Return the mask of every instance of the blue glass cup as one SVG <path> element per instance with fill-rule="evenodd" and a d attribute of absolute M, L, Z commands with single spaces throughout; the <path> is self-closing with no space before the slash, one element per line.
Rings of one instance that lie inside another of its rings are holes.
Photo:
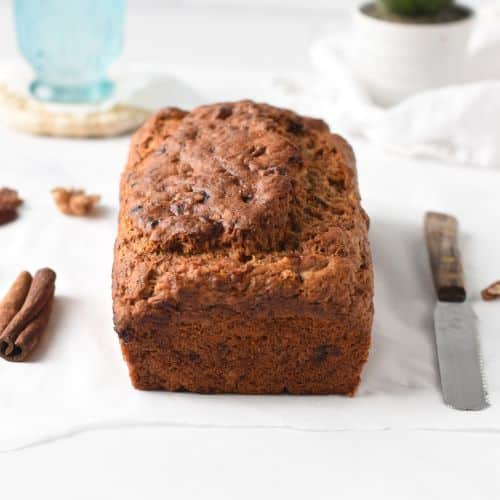
<path fill-rule="evenodd" d="M 30 86 L 31 92 L 38 100 L 68 103 L 92 103 L 104 100 L 112 94 L 114 85 L 105 75 L 112 63 L 118 58 L 122 49 L 126 4 L 126 0 L 14 0 L 14 8 L 17 37 L 20 50 L 35 71 L 35 79 Z"/>

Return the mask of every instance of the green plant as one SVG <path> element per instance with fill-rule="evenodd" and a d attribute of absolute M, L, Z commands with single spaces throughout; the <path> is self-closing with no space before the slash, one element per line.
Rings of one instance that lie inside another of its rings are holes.
<path fill-rule="evenodd" d="M 383 13 L 388 13 L 408 17 L 431 16 L 435 15 L 444 9 L 451 6 L 454 3 L 453 0 L 377 0 L 377 8 Z"/>

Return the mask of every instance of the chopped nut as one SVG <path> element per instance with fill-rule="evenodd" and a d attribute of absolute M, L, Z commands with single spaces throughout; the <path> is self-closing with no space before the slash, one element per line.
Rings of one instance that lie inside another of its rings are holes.
<path fill-rule="evenodd" d="M 17 218 L 17 211 L 13 210 L 0 210 L 0 225 L 3 225 L 13 221 Z"/>
<path fill-rule="evenodd" d="M 0 188 L 0 207 L 3 209 L 15 209 L 19 207 L 23 202 L 23 200 L 19 198 L 17 191 L 7 188 Z"/>
<path fill-rule="evenodd" d="M 498 299 L 500 299 L 500 281 L 496 281 L 496 282 L 492 284 L 482 291 L 481 294 L 483 300 L 488 301 Z"/>
<path fill-rule="evenodd" d="M 5 188 L 0 188 L 0 225 L 5 224 L 14 220 L 17 218 L 17 209 L 23 202 L 23 200 L 19 198 L 17 191 L 11 189 Z"/>
<path fill-rule="evenodd" d="M 71 189 L 61 188 L 59 187 L 52 190 L 53 198 L 59 210 L 66 215 L 71 215 L 82 216 L 87 215 L 92 211 L 94 207 L 100 200 L 100 195 L 87 195 L 84 190 Z"/>

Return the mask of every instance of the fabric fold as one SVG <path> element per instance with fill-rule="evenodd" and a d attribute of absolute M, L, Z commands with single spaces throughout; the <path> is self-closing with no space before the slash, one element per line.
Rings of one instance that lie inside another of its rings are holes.
<path fill-rule="evenodd" d="M 297 108 L 302 112 L 323 116 L 331 126 L 346 133 L 358 136 L 388 150 L 409 156 L 425 156 L 448 162 L 480 167 L 500 168 L 500 80 L 491 80 L 466 82 L 452 86 L 427 91 L 407 99 L 399 104 L 389 108 L 379 106 L 371 100 L 367 91 L 357 79 L 350 63 L 353 56 L 350 51 L 349 35 L 339 34 L 315 42 L 311 48 L 310 57 L 314 72 L 303 79 L 278 78 L 274 80 L 275 98 L 278 103 Z M 496 53 L 500 55 L 500 44 Z"/>

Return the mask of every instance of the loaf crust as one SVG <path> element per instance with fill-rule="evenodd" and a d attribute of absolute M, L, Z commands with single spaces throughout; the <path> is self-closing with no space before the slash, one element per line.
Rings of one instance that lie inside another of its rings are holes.
<path fill-rule="evenodd" d="M 360 204 L 354 155 L 346 141 L 329 131 L 326 123 L 264 104 L 245 101 L 200 107 L 189 113 L 172 107 L 158 112 L 133 136 L 128 161 L 122 177 L 119 225 L 113 272 L 114 323 L 135 388 L 212 393 L 327 393 L 354 394 L 359 383 L 361 371 L 368 355 L 373 314 L 373 285 L 372 264 L 367 236 L 368 219 Z"/>

